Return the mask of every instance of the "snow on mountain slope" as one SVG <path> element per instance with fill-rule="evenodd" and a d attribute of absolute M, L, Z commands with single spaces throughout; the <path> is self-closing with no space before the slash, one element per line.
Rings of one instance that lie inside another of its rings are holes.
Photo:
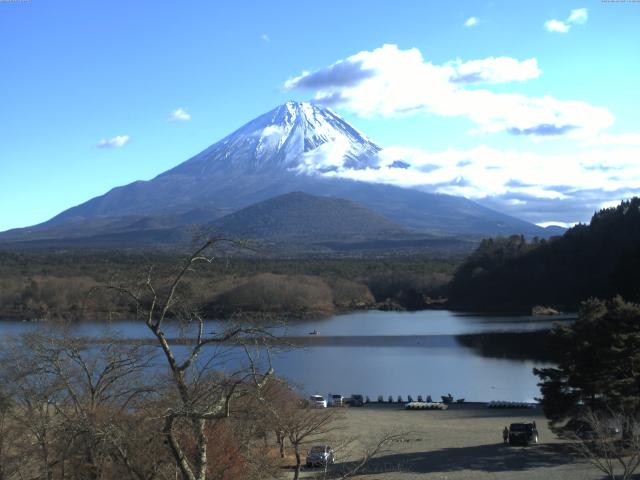
<path fill-rule="evenodd" d="M 184 174 L 188 173 L 206 176 L 221 170 L 229 170 L 239 173 L 273 172 L 278 173 L 288 172 L 302 174 L 323 173 L 341 167 L 357 169 L 373 166 L 371 162 L 381 148 L 330 110 L 317 105 L 290 101 L 258 117 L 188 161 L 162 175 Z"/>

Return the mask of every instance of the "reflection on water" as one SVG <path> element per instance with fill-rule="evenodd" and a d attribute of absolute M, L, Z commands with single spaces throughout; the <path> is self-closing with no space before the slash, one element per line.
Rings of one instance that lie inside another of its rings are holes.
<path fill-rule="evenodd" d="M 517 332 L 549 329 L 555 321 L 565 321 L 574 319 L 574 316 L 567 315 L 552 317 L 513 316 L 503 315 L 499 316 L 467 314 L 462 314 L 444 310 L 425 310 L 427 311 L 404 312 L 368 311 L 351 313 L 313 321 L 295 322 L 289 322 L 280 330 L 286 335 L 304 335 L 316 329 L 323 335 L 374 335 L 455 335 L 494 332 Z"/>
<path fill-rule="evenodd" d="M 289 322 L 274 328 L 275 335 L 304 336 L 316 329 L 322 337 L 332 336 L 343 337 L 306 348 L 278 350 L 273 354 L 273 365 L 277 374 L 299 385 L 304 393 L 359 393 L 375 398 L 379 395 L 423 396 L 432 395 L 434 399 L 450 392 L 457 398 L 480 401 L 499 400 L 531 401 L 540 394 L 532 371 L 533 367 L 542 365 L 533 361 L 483 357 L 478 350 L 465 346 L 456 340 L 456 335 L 495 332 L 528 332 L 550 328 L 554 319 L 535 317 L 463 315 L 443 310 L 414 312 L 390 312 L 368 311 L 303 322 Z M 126 338 L 150 338 L 150 334 L 142 322 L 123 321 L 113 323 L 109 327 L 112 332 Z M 43 328 L 43 324 L 0 321 L 0 332 L 3 336 Z M 89 337 L 102 335 L 105 323 L 89 322 L 72 326 L 77 335 Z M 190 331 L 172 326 L 167 336 L 192 335 Z M 210 320 L 207 325 L 207 332 L 221 329 L 225 323 Z M 237 364 L 240 357 L 231 354 L 228 365 Z M 571 320 L 571 317 L 561 317 L 557 320 Z"/>
<path fill-rule="evenodd" d="M 326 394 L 332 392 L 348 395 L 354 392 L 367 395 L 374 399 L 383 394 L 386 399 L 389 395 L 398 396 L 432 395 L 434 399 L 451 392 L 455 397 L 469 400 L 486 401 L 497 399 L 531 401 L 540 394 L 531 370 L 538 365 L 530 361 L 515 361 L 480 357 L 473 350 L 460 346 L 452 336 L 446 336 L 440 346 L 424 348 L 390 347 L 386 348 L 364 346 L 360 347 L 333 347 L 325 346 L 293 351 L 275 357 L 274 364 L 275 370 L 291 380 L 299 382 L 306 393 Z"/>

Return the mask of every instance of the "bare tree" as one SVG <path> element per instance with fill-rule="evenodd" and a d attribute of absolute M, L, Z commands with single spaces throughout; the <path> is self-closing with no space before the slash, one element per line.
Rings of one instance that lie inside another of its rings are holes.
<path fill-rule="evenodd" d="M 374 458 L 387 452 L 390 446 L 395 442 L 403 440 L 411 432 L 386 432 L 370 441 L 364 441 L 360 438 L 340 438 L 344 411 L 337 409 L 319 409 L 309 408 L 309 404 L 296 393 L 287 384 L 276 379 L 260 392 L 262 410 L 268 413 L 263 417 L 264 425 L 276 432 L 276 440 L 283 458 L 287 440 L 294 451 L 296 460 L 294 479 L 299 479 L 303 458 L 304 448 L 310 444 L 319 442 L 330 443 L 339 459 L 352 459 L 345 461 L 337 468 L 330 468 L 325 462 L 323 471 L 315 477 L 345 479 L 362 473 Z"/>
<path fill-rule="evenodd" d="M 0 389 L 0 480 L 6 480 L 11 478 L 12 474 L 17 471 L 21 460 L 19 454 L 16 450 L 15 446 L 20 436 L 19 432 L 16 428 L 13 417 L 14 409 L 13 401 L 8 394 Z"/>
<path fill-rule="evenodd" d="M 329 434 L 336 430 L 336 424 L 337 416 L 335 410 L 313 409 L 306 407 L 299 407 L 291 411 L 289 415 L 285 418 L 282 426 L 286 436 L 294 450 L 296 461 L 294 476 L 294 480 L 298 480 L 300 474 L 302 459 L 302 447 L 310 443 L 319 439 L 326 439 Z"/>
<path fill-rule="evenodd" d="M 640 465 L 640 420 L 637 415 L 613 411 L 598 412 L 589 409 L 580 417 L 578 430 L 569 435 L 575 441 L 572 445 L 577 453 L 612 480 L 620 479 L 624 480 L 631 479 Z"/>
<path fill-rule="evenodd" d="M 258 392 L 263 405 L 268 414 L 270 424 L 276 433 L 276 438 L 280 448 L 281 456 L 284 456 L 285 440 L 287 440 L 293 449 L 296 461 L 294 473 L 294 480 L 299 479 L 302 463 L 302 448 L 311 442 L 321 440 L 326 440 L 329 435 L 340 428 L 337 422 L 341 417 L 338 411 L 333 409 L 313 409 L 289 387 L 285 383 L 278 384 L 272 383 L 269 390 Z"/>
<path fill-rule="evenodd" d="M 344 443 L 343 451 L 352 450 L 354 444 L 359 443 L 360 447 L 357 452 L 348 456 L 357 459 L 344 467 L 335 477 L 340 480 L 352 477 L 364 472 L 373 459 L 388 452 L 391 444 L 398 441 L 402 441 L 410 432 L 386 432 L 379 437 L 369 442 L 364 443 L 359 439 L 353 439 Z"/>
<path fill-rule="evenodd" d="M 25 335 L 3 354 L 0 376 L 4 383 L 12 386 L 12 400 L 16 404 L 14 421 L 26 435 L 21 447 L 23 456 L 36 459 L 30 467 L 37 479 L 64 478 L 68 475 L 91 479 L 101 478 L 105 469 L 112 470 L 119 460 L 126 467 L 129 456 L 118 455 L 118 430 L 122 431 L 135 403 L 141 401 L 154 391 L 152 384 L 146 380 L 151 355 L 148 347 L 137 344 L 126 345 L 112 339 L 96 345 L 72 336 L 61 324 L 47 334 L 33 333 Z"/>
<path fill-rule="evenodd" d="M 53 479 L 53 469 L 59 458 L 64 458 L 64 450 L 58 447 L 56 440 L 62 438 L 61 427 L 61 417 L 56 418 L 54 404 L 57 400 L 57 389 L 49 377 L 31 366 L 26 373 L 24 364 L 17 363 L 16 371 L 9 378 L 13 386 L 13 400 L 16 404 L 16 412 L 13 420 L 18 427 L 25 434 L 20 445 L 21 454 L 25 457 L 31 458 L 31 465 L 23 465 L 23 467 L 29 467 L 40 474 L 40 478 L 48 480 Z M 3 374 L 3 380 L 7 378 L 7 374 Z M 65 441 L 59 445 L 66 445 Z"/>
<path fill-rule="evenodd" d="M 229 345 L 244 348 L 248 345 L 261 345 L 260 338 L 263 330 L 237 325 L 231 325 L 219 332 L 205 333 L 205 321 L 197 311 L 182 303 L 178 290 L 186 276 L 199 264 L 211 264 L 215 258 L 206 254 L 209 250 L 221 243 L 223 239 L 211 239 L 189 256 L 165 288 L 157 288 L 152 277 L 153 269 L 149 268 L 145 279 L 140 287 L 109 285 L 99 287 L 117 291 L 134 303 L 138 318 L 142 319 L 155 338 L 162 352 L 169 370 L 173 394 L 166 396 L 173 401 L 162 412 L 163 423 L 162 432 L 183 480 L 206 480 L 209 462 L 208 455 L 208 444 L 210 439 L 206 433 L 208 423 L 230 417 L 232 402 L 242 394 L 243 387 L 250 383 L 254 384 L 258 390 L 266 384 L 273 371 L 269 363 L 263 372 L 258 373 L 254 360 L 248 355 L 250 368 L 238 370 L 230 374 L 213 374 L 216 370 L 215 357 L 211 356 L 202 363 L 198 361 L 204 346 Z M 170 317 L 195 326 L 195 339 L 191 342 L 177 344 L 184 351 L 179 357 L 176 353 L 176 346 L 167 335 L 166 323 Z M 189 456 L 187 448 L 195 444 L 195 453 Z"/>

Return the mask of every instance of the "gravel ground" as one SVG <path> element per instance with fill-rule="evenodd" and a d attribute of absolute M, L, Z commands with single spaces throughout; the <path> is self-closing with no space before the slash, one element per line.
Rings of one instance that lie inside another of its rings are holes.
<path fill-rule="evenodd" d="M 446 411 L 406 411 L 395 405 L 373 405 L 358 408 L 345 408 L 342 428 L 325 441 L 339 446 L 345 439 L 357 438 L 364 443 L 371 442 L 388 432 L 407 432 L 401 440 L 391 443 L 388 449 L 370 463 L 367 474 L 359 475 L 361 479 L 430 479 L 465 480 L 470 479 L 585 480 L 603 478 L 593 467 L 572 456 L 563 441 L 558 439 L 548 430 L 546 421 L 540 409 L 489 409 L 483 404 L 470 404 L 454 405 Z M 527 447 L 510 447 L 502 444 L 502 428 L 513 422 L 521 422 L 536 420 L 540 436 L 540 444 Z M 340 469 L 345 467 L 345 461 L 354 460 L 362 450 L 362 446 L 352 445 L 349 453 L 343 451 L 335 468 Z M 305 471 L 304 477 L 323 476 L 316 471 Z"/>

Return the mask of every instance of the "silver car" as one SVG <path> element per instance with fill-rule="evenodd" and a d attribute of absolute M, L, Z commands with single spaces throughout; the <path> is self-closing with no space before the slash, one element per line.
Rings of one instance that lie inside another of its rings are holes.
<path fill-rule="evenodd" d="M 313 408 L 326 408 L 327 406 L 327 401 L 320 395 L 311 395 L 309 398 L 309 405 Z"/>
<path fill-rule="evenodd" d="M 326 445 L 316 445 L 311 448 L 308 453 L 306 459 L 306 463 L 307 467 L 322 466 L 326 466 L 334 464 L 335 460 L 335 452 L 330 446 Z"/>

